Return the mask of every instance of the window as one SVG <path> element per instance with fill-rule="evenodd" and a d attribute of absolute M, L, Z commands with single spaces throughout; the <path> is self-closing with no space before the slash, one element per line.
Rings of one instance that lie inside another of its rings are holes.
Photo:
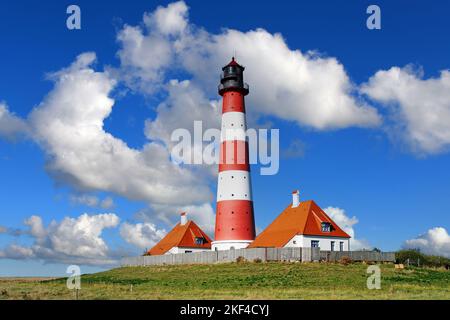
<path fill-rule="evenodd" d="M 331 224 L 327 222 L 322 222 L 321 226 L 322 228 L 322 232 L 330 232 L 331 230 Z"/>
<path fill-rule="evenodd" d="M 312 240 L 311 243 L 311 247 L 314 248 L 319 247 L 319 241 L 317 240 Z"/>
<path fill-rule="evenodd" d="M 331 251 L 334 251 L 335 249 L 335 241 L 331 241 Z"/>
<path fill-rule="evenodd" d="M 340 244 L 340 251 L 344 251 L 344 242 L 341 241 Z"/>
<path fill-rule="evenodd" d="M 206 240 L 202 237 L 196 237 L 195 240 L 195 244 L 198 245 L 202 245 L 206 242 L 203 240 Z"/>
<path fill-rule="evenodd" d="M 192 253 L 192 250 L 185 250 L 185 253 Z"/>
<path fill-rule="evenodd" d="M 226 73 L 233 74 L 237 73 L 237 67 L 235 66 L 228 66 L 225 71 Z"/>

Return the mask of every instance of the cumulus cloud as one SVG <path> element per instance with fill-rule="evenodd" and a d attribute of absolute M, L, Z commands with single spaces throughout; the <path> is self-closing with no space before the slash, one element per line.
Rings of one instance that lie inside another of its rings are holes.
<path fill-rule="evenodd" d="M 316 51 L 303 51 L 289 47 L 282 34 L 273 34 L 263 29 L 244 31 L 226 29 L 214 35 L 189 21 L 187 6 L 182 0 L 144 14 L 142 24 L 138 26 L 125 25 L 118 33 L 120 69 L 107 71 L 96 71 L 93 66 L 97 56 L 93 53 L 83 53 L 68 67 L 52 74 L 54 88 L 30 115 L 28 124 L 10 112 L 5 104 L 0 104 L 0 136 L 10 138 L 28 130 L 47 154 L 47 170 L 58 180 L 73 186 L 79 192 L 102 191 L 111 192 L 132 200 L 144 200 L 150 207 L 136 216 L 144 221 L 135 225 L 125 223 L 121 230 L 126 241 L 141 247 L 154 241 L 162 231 L 155 224 L 155 217 L 171 227 L 181 211 L 186 211 L 206 231 L 212 233 L 214 225 L 214 212 L 210 202 L 212 198 L 210 189 L 212 168 L 206 168 L 205 172 L 177 165 L 170 161 L 171 134 L 177 127 L 192 130 L 194 120 L 202 120 L 205 128 L 219 127 L 220 103 L 217 96 L 218 71 L 230 58 L 233 48 L 237 49 L 239 62 L 246 66 L 246 81 L 250 83 L 251 94 L 246 99 L 251 120 L 262 116 L 271 116 L 318 130 L 378 126 L 381 122 L 380 114 L 360 95 L 362 93 L 392 110 L 395 129 L 413 150 L 425 153 L 436 153 L 447 149 L 450 142 L 450 72 L 442 71 L 439 77 L 426 79 L 418 72 L 408 68 L 394 68 L 378 72 L 360 88 L 352 82 L 344 67 L 336 58 L 324 56 Z M 162 93 L 163 99 L 156 109 L 155 116 L 146 121 L 145 133 L 149 141 L 138 149 L 131 148 L 123 141 L 104 130 L 104 122 L 111 114 L 114 104 L 112 94 L 118 79 L 130 87 L 149 95 Z M 57 227 L 44 227 L 41 220 L 35 217 L 27 221 L 31 233 L 42 250 L 15 245 L 2 251 L 3 256 L 17 251 L 18 256 L 52 256 L 55 252 L 54 246 L 49 245 Z M 327 213 L 352 236 L 352 249 L 370 247 L 366 241 L 354 238 L 354 226 L 358 221 L 355 217 L 349 218 L 342 209 L 329 207 Z M 80 196 L 79 203 L 107 208 L 113 205 L 112 197 L 101 200 L 96 197 Z M 302 142 L 294 140 L 285 152 L 285 157 L 298 157 L 303 155 Z M 141 243 L 132 232 L 143 236 Z"/>
<path fill-rule="evenodd" d="M 202 156 L 207 149 L 204 148 L 213 141 L 203 141 L 203 139 L 198 139 L 194 132 L 194 122 L 201 120 L 201 126 L 203 131 L 200 135 L 204 134 L 206 130 L 211 128 L 220 129 L 220 110 L 218 101 L 207 99 L 203 92 L 198 86 L 187 80 L 182 81 L 172 80 L 167 84 L 168 96 L 163 102 L 159 104 L 156 110 L 157 114 L 155 118 L 146 120 L 145 125 L 145 133 L 148 139 L 163 142 L 167 149 L 173 151 L 176 144 L 180 142 L 176 136 L 174 140 L 172 134 L 178 129 L 182 128 L 185 132 L 189 132 L 191 140 L 188 144 L 183 144 L 184 148 L 182 157 L 175 152 L 171 154 L 173 160 L 182 162 L 189 160 L 189 164 L 194 164 L 196 159 L 203 159 Z M 196 173 L 196 176 L 203 181 L 207 181 L 211 178 L 216 176 L 217 172 L 217 165 L 203 163 L 200 165 L 190 165 L 189 169 Z M 217 144 L 210 154 L 218 160 L 218 141 L 214 141 Z"/>
<path fill-rule="evenodd" d="M 115 101 L 109 96 L 116 82 L 105 72 L 96 72 L 90 66 L 96 58 L 94 53 L 84 53 L 78 57 L 72 65 L 52 75 L 55 85 L 53 89 L 39 106 L 31 113 L 30 118 L 34 137 L 48 155 L 47 170 L 55 177 L 81 190 L 96 190 L 112 192 L 133 200 L 142 200 L 152 203 L 179 204 L 209 201 L 212 197 L 206 184 L 198 180 L 193 173 L 172 163 L 167 148 L 158 143 L 149 142 L 139 150 L 128 147 L 125 142 L 113 136 L 103 129 L 104 121 L 111 113 Z"/>
<path fill-rule="evenodd" d="M 84 194 L 82 195 L 72 195 L 70 198 L 71 202 L 75 204 L 79 204 L 84 205 L 91 207 L 99 207 L 105 209 L 109 209 L 113 207 L 114 207 L 114 201 L 111 197 L 107 197 L 103 199 L 100 199 L 96 196 Z"/>
<path fill-rule="evenodd" d="M 84 214 L 76 218 L 65 217 L 61 222 L 52 221 L 46 228 L 43 224 L 42 218 L 38 216 L 32 216 L 24 222 L 29 228 L 28 234 L 32 237 L 34 241 L 30 247 L 12 244 L 0 251 L 0 257 L 14 259 L 35 259 L 42 260 L 46 262 L 73 263 L 97 265 L 105 265 L 117 263 L 116 259 L 101 236 L 104 229 L 117 227 L 120 218 L 114 214 L 110 213 L 108 214 L 90 215 Z"/>
<path fill-rule="evenodd" d="M 415 152 L 423 154 L 433 154 L 448 150 L 450 145 L 450 70 L 441 71 L 439 77 L 424 79 L 422 71 L 409 66 L 404 68 L 393 67 L 388 70 L 379 71 L 363 85 L 361 91 L 373 99 L 389 107 L 393 115 L 393 130 L 395 135 L 399 135 L 404 142 Z"/>
<path fill-rule="evenodd" d="M 118 55 L 121 61 L 122 67 L 121 73 L 123 78 L 131 88 L 148 93 L 154 93 L 159 87 L 155 86 L 162 82 L 164 74 L 160 69 L 164 67 L 168 67 L 172 59 L 172 52 L 170 47 L 166 40 L 160 35 L 151 35 L 144 37 L 140 27 L 125 26 L 118 35 L 118 40 L 123 45 L 124 49 L 119 50 Z M 153 83 L 147 87 L 146 83 Z M 137 79 L 143 80 L 139 83 Z"/>
<path fill-rule="evenodd" d="M 43 239 L 48 235 L 47 230 L 45 230 L 41 217 L 37 216 L 31 216 L 31 217 L 25 220 L 23 223 L 29 227 L 29 234 L 33 237 L 37 239 L 39 241 Z"/>
<path fill-rule="evenodd" d="M 188 24 L 187 18 L 187 14 L 188 6 L 182 1 L 170 3 L 167 7 L 160 6 L 152 13 L 144 13 L 144 24 L 150 28 L 156 27 L 162 34 L 169 35 L 178 34 L 184 31 Z"/>
<path fill-rule="evenodd" d="M 188 219 L 193 220 L 204 231 L 210 235 L 214 235 L 215 219 L 215 212 L 210 202 L 197 205 L 184 205 L 180 206 L 172 205 L 165 205 L 153 204 L 149 207 L 138 212 L 135 217 L 136 219 L 152 223 L 156 221 L 161 221 L 172 227 L 174 223 L 178 222 L 180 218 L 180 213 L 185 212 L 187 213 Z"/>
<path fill-rule="evenodd" d="M 0 250 L 0 258 L 3 258 L 20 260 L 32 258 L 34 255 L 33 250 L 30 248 L 25 247 L 15 244 L 11 244 L 3 250 Z"/>
<path fill-rule="evenodd" d="M 342 64 L 335 58 L 322 56 L 316 52 L 306 52 L 290 49 L 280 34 L 272 34 L 262 29 L 245 32 L 227 29 L 219 34 L 212 34 L 190 23 L 187 16 L 188 9 L 184 2 L 176 2 L 164 8 L 160 6 L 154 13 L 144 14 L 145 28 L 125 26 L 118 35 L 118 40 L 122 47 L 119 54 L 127 78 L 139 83 L 141 88 L 151 88 L 157 86 L 168 72 L 175 68 L 189 74 L 192 82 L 200 84 L 208 97 L 217 96 L 218 71 L 229 60 L 232 53 L 229 48 L 237 48 L 240 62 L 247 66 L 246 76 L 251 85 L 252 94 L 246 99 L 255 113 L 275 116 L 279 118 L 318 129 L 332 129 L 353 126 L 370 127 L 380 124 L 380 118 L 375 109 L 371 107 L 355 96 L 356 87 L 351 82 Z"/>
<path fill-rule="evenodd" d="M 120 230 L 120 235 L 125 241 L 142 249 L 148 249 L 152 247 L 160 240 L 165 236 L 166 230 L 162 229 L 158 229 L 155 224 L 149 223 L 141 223 L 133 224 L 126 222 L 121 225 Z"/>
<path fill-rule="evenodd" d="M 445 228 L 441 227 L 436 227 L 429 230 L 425 234 L 420 235 L 416 238 L 405 241 L 403 247 L 407 249 L 418 249 L 422 252 L 426 254 L 443 256 L 449 258 L 450 258 L 450 236 Z"/>
<path fill-rule="evenodd" d="M 157 139 L 162 141 L 169 146 L 172 143 L 171 138 L 172 133 L 175 129 L 182 128 L 193 130 L 193 122 L 201 119 L 205 128 L 220 128 L 220 121 L 221 111 L 219 108 L 219 101 L 212 101 L 206 98 L 203 91 L 197 86 L 186 80 L 180 82 L 176 80 L 171 80 L 167 86 L 168 96 L 156 109 L 157 115 L 155 119 L 146 121 L 146 134 L 149 139 Z M 181 116 L 173 116 L 176 114 Z"/>
<path fill-rule="evenodd" d="M 25 121 L 11 112 L 10 112 L 8 107 L 5 102 L 0 102 L 0 137 L 10 140 L 14 140 L 22 135 L 26 134 L 28 129 Z"/>
<path fill-rule="evenodd" d="M 324 209 L 324 210 L 337 225 L 341 228 L 348 234 L 351 236 L 350 244 L 351 250 L 371 249 L 370 244 L 366 240 L 362 239 L 357 239 L 355 236 L 354 225 L 358 224 L 358 220 L 355 216 L 351 217 L 348 216 L 343 209 L 335 207 L 328 207 Z"/>

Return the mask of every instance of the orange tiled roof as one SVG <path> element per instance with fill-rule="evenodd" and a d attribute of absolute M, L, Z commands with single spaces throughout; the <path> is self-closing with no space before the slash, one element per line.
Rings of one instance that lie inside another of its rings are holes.
<path fill-rule="evenodd" d="M 293 209 L 291 203 L 264 231 L 259 234 L 249 247 L 250 248 L 261 247 L 282 247 L 296 235 L 308 235 L 334 237 L 341 237 L 350 238 L 350 236 L 339 227 L 313 200 L 301 202 L 299 206 Z M 331 232 L 322 232 L 321 225 L 322 222 L 329 222 L 331 225 Z"/>
<path fill-rule="evenodd" d="M 204 233 L 191 219 L 184 225 L 178 224 L 158 243 L 151 249 L 146 254 L 153 255 L 161 255 L 165 253 L 174 247 L 179 247 L 200 248 L 211 249 L 211 240 L 206 233 Z M 205 242 L 201 245 L 195 243 L 195 237 L 201 237 L 205 239 Z"/>

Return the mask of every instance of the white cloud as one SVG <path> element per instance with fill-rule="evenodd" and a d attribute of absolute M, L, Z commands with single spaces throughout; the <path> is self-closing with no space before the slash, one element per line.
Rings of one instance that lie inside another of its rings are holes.
<path fill-rule="evenodd" d="M 25 121 L 20 118 L 9 111 L 8 106 L 4 102 L 0 102 L 0 137 L 8 139 L 13 140 L 17 138 L 22 135 L 26 134 L 28 129 Z"/>
<path fill-rule="evenodd" d="M 156 35 L 152 34 L 145 37 L 142 33 L 143 32 L 140 27 L 125 26 L 119 33 L 117 37 L 118 41 L 122 44 L 123 48 L 119 50 L 118 55 L 121 61 L 122 67 L 121 73 L 123 78 L 129 86 L 147 93 L 153 93 L 160 87 L 154 86 L 162 81 L 164 73 L 160 69 L 168 67 L 172 60 L 172 50 L 169 43 L 160 35 Z M 140 79 L 145 83 L 141 84 L 135 80 Z M 146 83 L 153 83 L 147 87 Z"/>
<path fill-rule="evenodd" d="M 187 213 L 188 219 L 193 220 L 205 232 L 212 236 L 214 235 L 215 219 L 215 213 L 213 208 L 210 203 L 203 203 L 205 204 L 180 206 L 172 205 L 162 205 L 154 204 L 136 214 L 135 218 L 147 222 L 154 223 L 155 219 L 163 222 L 171 228 L 180 220 L 180 213 L 185 212 Z"/>
<path fill-rule="evenodd" d="M 450 236 L 445 228 L 441 227 L 437 227 L 429 230 L 424 234 L 420 235 L 414 239 L 406 240 L 404 244 L 404 248 L 411 249 L 418 249 L 422 252 L 426 254 L 443 256 L 449 258 L 450 258 Z"/>
<path fill-rule="evenodd" d="M 19 260 L 33 258 L 34 254 L 32 249 L 15 244 L 11 244 L 3 250 L 0 250 L 0 258 L 14 259 Z"/>
<path fill-rule="evenodd" d="M 149 249 L 165 236 L 166 232 L 164 229 L 158 229 L 155 224 L 149 223 L 143 223 L 131 224 L 126 222 L 121 225 L 120 230 L 120 234 L 123 239 L 127 242 L 136 246 L 142 249 Z"/>
<path fill-rule="evenodd" d="M 194 163 L 194 156 L 199 155 L 201 159 L 205 146 L 211 142 L 194 139 L 194 121 L 201 120 L 202 124 L 203 132 L 210 128 L 220 128 L 220 123 L 221 115 L 218 101 L 208 100 L 198 86 L 187 80 L 180 82 L 174 80 L 167 83 L 168 96 L 156 109 L 157 115 L 153 120 L 149 119 L 145 122 L 145 133 L 148 139 L 158 141 L 162 141 L 169 151 L 174 147 L 177 142 L 171 140 L 172 133 L 179 128 L 187 129 L 191 134 L 191 142 L 184 151 L 183 159 L 191 159 L 191 163 Z M 195 166 L 191 165 L 189 169 L 194 171 L 199 180 L 206 181 L 210 178 L 215 177 L 217 173 L 217 165 L 211 165 L 203 164 Z M 215 151 L 218 159 L 218 147 Z"/>
<path fill-rule="evenodd" d="M 358 88 L 352 83 L 343 66 L 336 58 L 322 56 L 316 52 L 304 52 L 290 48 L 280 34 L 272 34 L 261 28 L 245 32 L 227 29 L 216 35 L 189 23 L 185 2 L 177 2 L 164 7 L 158 7 L 154 12 L 145 14 L 141 26 L 125 26 L 116 37 L 122 48 L 117 52 L 122 64 L 118 74 L 130 86 L 148 94 L 165 90 L 167 97 L 157 108 L 155 117 L 146 121 L 145 135 L 151 140 L 140 149 L 129 148 L 127 144 L 104 130 L 104 121 L 111 114 L 114 103 L 111 94 L 117 85 L 112 73 L 95 71 L 92 65 L 96 58 L 95 53 L 86 53 L 79 56 L 71 66 L 53 74 L 54 88 L 28 118 L 33 137 L 42 147 L 48 156 L 47 169 L 59 181 L 65 182 L 82 192 L 97 191 L 112 192 L 130 199 L 147 201 L 150 209 L 139 215 L 145 222 L 124 227 L 128 241 L 142 247 L 142 243 L 131 235 L 132 230 L 142 234 L 146 243 L 151 243 L 151 225 L 157 234 L 160 230 L 150 221 L 157 217 L 171 227 L 181 211 L 187 211 L 202 228 L 211 234 L 214 228 L 214 212 L 210 202 L 212 197 L 209 187 L 212 175 L 206 175 L 197 168 L 180 167 L 169 161 L 170 133 L 177 128 L 191 129 L 194 120 L 203 120 L 206 128 L 219 126 L 220 110 L 217 94 L 218 74 L 220 69 L 230 58 L 233 48 L 237 48 L 238 60 L 246 66 L 246 81 L 250 83 L 251 94 L 246 99 L 251 120 L 261 115 L 268 115 L 320 130 L 342 128 L 354 126 L 367 127 L 377 126 L 381 121 L 379 114 L 358 96 Z M 413 148 L 428 153 L 441 152 L 450 144 L 449 71 L 443 71 L 439 77 L 425 80 L 409 69 L 393 68 L 376 73 L 360 91 L 383 104 L 396 104 L 396 117 L 405 133 L 404 137 Z M 32 255 L 41 257 L 55 254 L 55 247 L 46 245 L 55 231 L 52 225 L 45 229 L 40 219 L 34 218 L 26 222 L 39 247 L 32 250 Z M 6 104 L 0 104 L 0 136 L 11 137 L 26 130 L 27 124 L 7 110 Z M 353 237 L 356 218 L 349 218 L 342 209 L 330 207 L 326 209 L 335 221 Z M 82 201 L 106 208 L 113 205 L 112 199 L 86 199 Z M 370 246 L 365 241 L 352 238 L 352 249 Z M 190 80 L 178 79 L 168 80 L 174 70 L 182 72 Z M 29 256 L 26 248 L 18 246 L 11 249 L 22 256 Z M 300 145 L 294 141 L 292 150 L 298 152 Z"/>
<path fill-rule="evenodd" d="M 178 208 L 177 213 L 186 212 L 189 220 L 194 220 L 197 225 L 205 232 L 209 235 L 214 237 L 215 221 L 215 213 L 213 208 L 210 203 L 206 203 L 199 205 L 192 205 L 182 206 Z"/>
<path fill-rule="evenodd" d="M 218 101 L 211 101 L 206 98 L 202 90 L 187 80 L 180 82 L 173 79 L 166 87 L 168 91 L 168 97 L 157 108 L 157 117 L 153 120 L 146 120 L 146 134 L 149 139 L 157 139 L 162 141 L 167 145 L 171 145 L 171 135 L 174 130 L 179 128 L 193 129 L 193 122 L 196 120 L 202 120 L 204 128 L 220 128 L 220 124 L 221 112 Z"/>
<path fill-rule="evenodd" d="M 174 41 L 183 34 L 188 25 L 187 16 L 187 5 L 183 2 L 176 2 L 165 7 L 159 6 L 153 13 L 145 13 L 143 19 L 143 26 L 133 26 L 125 25 L 123 29 L 117 34 L 117 40 L 122 46 L 118 53 L 121 63 L 120 75 L 131 88 L 150 94 L 161 88 L 167 70 L 173 66 L 176 55 L 174 48 Z"/>
<path fill-rule="evenodd" d="M 363 239 L 359 239 L 355 238 L 355 234 L 354 227 L 358 222 L 358 220 L 355 216 L 351 217 L 347 216 L 344 210 L 340 208 L 334 207 L 328 207 L 324 209 L 324 210 L 337 225 L 341 228 L 348 234 L 351 236 L 350 243 L 351 250 L 371 249 L 370 245 L 367 241 Z"/>
<path fill-rule="evenodd" d="M 17 237 L 22 236 L 23 234 L 27 234 L 23 230 L 14 228 L 9 228 L 4 226 L 0 226 L 0 234 L 5 234 L 10 236 Z"/>
<path fill-rule="evenodd" d="M 228 30 L 221 34 L 211 36 L 207 45 L 201 46 L 203 39 L 192 45 L 187 40 L 183 60 L 187 68 L 196 75 L 199 82 L 205 80 L 211 83 L 217 84 L 217 75 L 210 70 L 218 70 L 230 56 L 229 48 L 238 48 L 239 61 L 246 66 L 245 78 L 250 84 L 251 93 L 246 100 L 250 106 L 249 110 L 258 113 L 275 116 L 281 119 L 295 122 L 300 125 L 321 129 L 343 128 L 353 126 L 369 127 L 378 125 L 380 120 L 375 109 L 356 99 L 353 95 L 355 89 L 342 65 L 334 57 L 322 57 L 313 51 L 304 53 L 299 50 L 291 50 L 280 34 L 271 34 L 261 28 L 253 31 L 244 32 L 233 30 Z M 205 65 L 198 69 L 199 64 Z"/>
<path fill-rule="evenodd" d="M 113 207 L 114 207 L 114 201 L 111 197 L 107 197 L 103 199 L 100 203 L 100 207 L 104 209 L 109 209 Z"/>
<path fill-rule="evenodd" d="M 184 2 L 180 1 L 169 4 L 167 7 L 160 6 L 152 13 L 146 13 L 144 16 L 144 24 L 150 28 L 156 27 L 162 34 L 171 35 L 180 33 L 184 31 L 188 24 L 187 17 L 188 7 Z"/>
<path fill-rule="evenodd" d="M 0 257 L 4 258 L 19 259 L 27 259 L 31 258 L 41 260 L 48 262 L 71 263 L 102 265 L 114 264 L 118 261 L 113 256 L 106 243 L 100 236 L 105 228 L 114 228 L 119 224 L 119 219 L 117 215 L 111 213 L 88 216 L 88 214 L 84 214 L 76 218 L 65 217 L 61 222 L 52 221 L 46 229 L 40 216 L 32 216 L 24 222 L 29 228 L 29 235 L 34 239 L 34 243 L 29 247 L 13 244 L 0 251 Z"/>
<path fill-rule="evenodd" d="M 102 200 L 97 197 L 92 195 L 83 194 L 81 195 L 73 195 L 70 197 L 70 201 L 75 204 L 85 205 L 91 207 L 99 207 L 105 209 L 109 209 L 113 207 L 114 207 L 114 201 L 111 197 L 107 197 Z"/>
<path fill-rule="evenodd" d="M 111 112 L 115 101 L 108 97 L 116 82 L 105 72 L 96 72 L 90 66 L 95 60 L 95 53 L 86 53 L 79 56 L 71 66 L 52 75 L 56 85 L 42 103 L 34 110 L 30 116 L 34 137 L 46 152 L 48 156 L 47 170 L 57 178 L 81 190 L 96 190 L 112 192 L 134 200 L 143 200 L 150 203 L 181 204 L 200 202 L 213 198 L 204 181 L 199 181 L 192 172 L 171 163 L 168 150 L 159 143 L 148 143 L 140 150 L 129 148 L 126 143 L 103 130 L 103 122 Z"/>
<path fill-rule="evenodd" d="M 30 235 L 39 241 L 43 239 L 48 235 L 47 230 L 45 230 L 41 217 L 37 216 L 32 216 L 26 220 L 25 219 L 24 224 L 28 226 L 30 230 L 29 231 Z"/>
<path fill-rule="evenodd" d="M 351 126 L 375 126 L 381 122 L 376 110 L 354 97 L 355 88 L 341 64 L 334 58 L 321 56 L 314 52 L 304 53 L 298 50 L 291 50 L 280 34 L 271 34 L 262 29 L 245 32 L 228 29 L 219 34 L 212 34 L 188 22 L 186 5 L 181 1 L 164 8 L 159 7 L 154 13 L 146 14 L 144 20 L 147 28 L 125 26 L 118 36 L 118 40 L 122 47 L 119 54 L 123 66 L 127 69 L 126 78 L 131 78 L 141 83 L 140 88 L 151 88 L 158 85 L 164 78 L 164 74 L 173 69 L 178 69 L 190 74 L 193 82 L 199 85 L 205 92 L 205 97 L 217 96 L 218 75 L 221 68 L 230 58 L 233 48 L 237 48 L 239 61 L 247 67 L 246 78 L 251 85 L 251 95 L 247 98 L 252 113 L 271 115 L 318 129 L 344 128 Z M 168 17 L 167 24 L 155 22 L 158 15 Z"/>
<path fill-rule="evenodd" d="M 371 98 L 389 106 L 394 118 L 394 135 L 399 135 L 415 153 L 432 154 L 448 150 L 450 146 L 450 70 L 441 71 L 440 77 L 424 79 L 421 71 L 408 66 L 404 68 L 393 67 L 386 71 L 379 71 L 360 89 Z"/>
<path fill-rule="evenodd" d="M 79 204 L 86 205 L 90 207 L 97 207 L 100 201 L 98 197 L 91 195 L 72 195 L 70 198 L 71 202 L 75 204 Z"/>

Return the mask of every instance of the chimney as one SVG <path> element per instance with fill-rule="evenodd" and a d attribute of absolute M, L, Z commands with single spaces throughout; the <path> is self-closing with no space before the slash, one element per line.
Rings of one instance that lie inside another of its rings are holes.
<path fill-rule="evenodd" d="M 187 217 L 186 212 L 182 212 L 184 213 L 181 213 L 180 218 L 180 223 L 181 225 L 185 225 L 187 222 Z"/>
<path fill-rule="evenodd" d="M 298 190 L 294 190 L 296 191 L 292 192 L 292 206 L 293 208 L 298 207 L 300 203 L 299 192 Z"/>

